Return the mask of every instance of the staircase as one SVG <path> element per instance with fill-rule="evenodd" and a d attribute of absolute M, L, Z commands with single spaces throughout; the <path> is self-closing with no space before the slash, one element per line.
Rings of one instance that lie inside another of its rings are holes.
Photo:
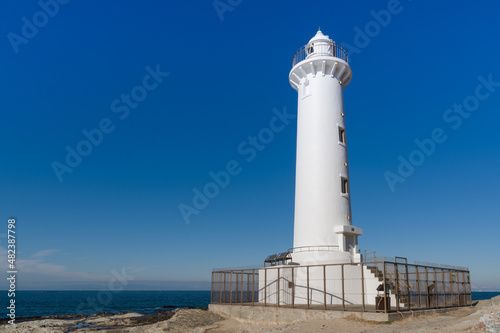
<path fill-rule="evenodd" d="M 386 277 L 385 284 L 389 286 L 389 294 L 394 295 L 398 303 L 403 307 L 410 307 L 411 299 L 411 293 L 413 289 L 413 285 L 409 283 L 405 273 L 398 272 L 396 273 L 393 267 L 394 263 L 385 265 L 385 271 Z M 366 267 L 382 284 L 384 280 L 384 264 L 385 259 L 379 254 L 376 252 L 371 253 L 365 250 L 364 261 L 367 262 Z M 408 291 L 410 291 L 410 299 L 408 296 Z"/>

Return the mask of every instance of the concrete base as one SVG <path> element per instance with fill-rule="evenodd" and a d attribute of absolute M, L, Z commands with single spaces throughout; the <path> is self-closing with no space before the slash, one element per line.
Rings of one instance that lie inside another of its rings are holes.
<path fill-rule="evenodd" d="M 279 324 L 292 323 L 312 319 L 337 319 L 352 316 L 365 320 L 378 322 L 393 321 L 407 317 L 424 314 L 446 312 L 452 310 L 456 310 L 457 308 L 450 308 L 432 309 L 409 311 L 396 313 L 396 312 L 389 313 L 352 311 L 313 309 L 282 307 L 272 306 L 215 304 L 209 304 L 209 311 L 229 317 L 244 323 L 267 324 Z"/>

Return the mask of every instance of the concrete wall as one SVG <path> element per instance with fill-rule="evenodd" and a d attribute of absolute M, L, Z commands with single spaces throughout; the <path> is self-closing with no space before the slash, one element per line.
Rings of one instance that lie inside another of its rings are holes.
<path fill-rule="evenodd" d="M 292 323 L 310 319 L 321 319 L 325 320 L 349 317 L 355 317 L 365 320 L 383 322 L 396 320 L 411 316 L 442 313 L 455 310 L 457 308 L 447 308 L 423 310 L 419 310 L 395 313 L 367 312 L 341 311 L 291 308 L 236 305 L 231 305 L 209 304 L 209 311 L 246 323 L 267 324 L 277 324 Z"/>
<path fill-rule="evenodd" d="M 209 304 L 209 311 L 235 319 L 241 322 L 265 324 L 274 324 L 291 323 L 311 319 L 335 319 L 353 316 L 361 319 L 373 321 L 391 321 L 402 317 L 402 314 L 388 313 L 362 312 L 321 310 L 303 309 L 276 307 L 253 306 L 237 305 L 231 305 Z"/>
<path fill-rule="evenodd" d="M 333 265 L 331 266 L 313 266 L 308 268 L 304 266 L 294 266 L 292 279 L 292 266 L 277 266 L 273 269 L 259 270 L 259 287 L 258 297 L 259 303 L 275 304 L 284 305 L 291 305 L 293 296 L 293 304 L 307 304 L 309 290 L 309 305 L 325 304 L 325 282 L 326 284 L 326 305 L 342 304 L 342 265 Z M 375 299 L 378 293 L 376 289 L 381 283 L 375 275 L 364 266 L 359 265 L 344 265 L 343 280 L 344 300 L 346 305 L 359 305 L 363 303 L 363 294 L 365 305 L 375 305 Z M 391 304 L 395 306 L 395 297 L 391 294 Z M 326 272 L 326 281 L 324 278 Z"/>

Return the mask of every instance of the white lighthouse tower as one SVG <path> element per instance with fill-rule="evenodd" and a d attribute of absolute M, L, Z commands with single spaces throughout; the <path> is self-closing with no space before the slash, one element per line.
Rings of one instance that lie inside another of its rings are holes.
<path fill-rule="evenodd" d="M 346 51 L 319 30 L 316 35 L 302 48 L 297 52 L 293 60 L 293 67 L 289 75 L 290 84 L 298 93 L 298 108 L 295 206 L 293 262 L 302 265 L 306 264 L 325 263 L 360 262 L 362 257 L 358 252 L 358 236 L 362 234 L 362 230 L 352 225 L 350 189 L 343 90 L 350 82 L 352 75 Z"/>
<path fill-rule="evenodd" d="M 310 41 L 295 54 L 289 77 L 290 84 L 298 93 L 295 211 L 293 249 L 267 256 L 262 267 L 223 269 L 212 272 L 212 310 L 219 302 L 221 312 L 246 321 L 262 320 L 280 322 L 300 320 L 311 318 L 335 318 L 351 314 L 371 321 L 379 316 L 374 311 L 392 312 L 401 310 L 424 309 L 470 304 L 470 282 L 468 269 L 457 269 L 444 266 L 428 266 L 408 264 L 406 258 L 396 257 L 392 259 L 384 258 L 376 252 L 365 252 L 366 258 L 362 258 L 358 246 L 358 239 L 363 230 L 352 225 L 350 182 L 343 90 L 351 81 L 352 75 L 346 51 L 319 30 Z M 354 314 L 360 310 L 372 313 Z M 232 308 L 233 304 L 250 306 L 241 306 Z M 326 310 L 343 310 L 336 313 Z"/>

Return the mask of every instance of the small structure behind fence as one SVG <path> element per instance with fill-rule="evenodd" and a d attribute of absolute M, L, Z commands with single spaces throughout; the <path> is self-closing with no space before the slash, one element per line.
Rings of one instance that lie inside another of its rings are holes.
<path fill-rule="evenodd" d="M 315 265 L 281 265 L 258 268 L 230 270 L 217 269 L 212 272 L 211 304 L 230 304 L 337 310 L 390 312 L 464 306 L 472 304 L 471 293 L 470 274 L 468 268 L 445 266 L 432 266 L 416 264 L 408 264 L 405 258 L 384 258 L 375 253 L 365 252 L 365 262 Z"/>

